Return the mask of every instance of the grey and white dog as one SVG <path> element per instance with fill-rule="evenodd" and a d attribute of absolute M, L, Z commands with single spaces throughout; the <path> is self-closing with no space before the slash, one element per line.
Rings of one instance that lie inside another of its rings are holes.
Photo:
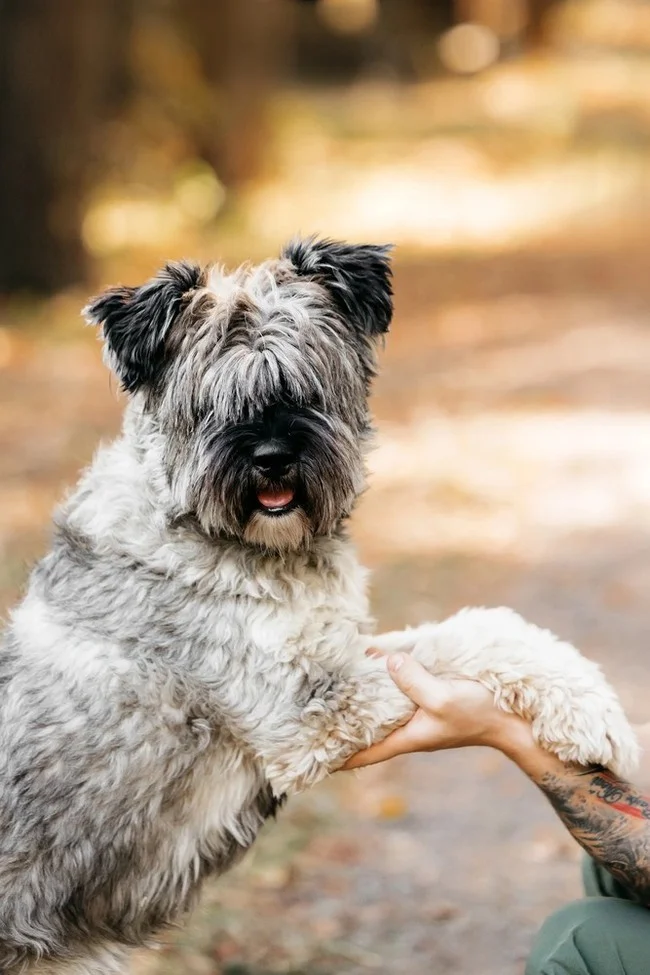
<path fill-rule="evenodd" d="M 409 717 L 413 707 L 394 686 L 382 661 L 364 656 L 368 645 L 412 651 L 435 673 L 475 677 L 493 690 L 498 704 L 532 718 L 538 739 L 565 759 L 606 764 L 623 773 L 635 764 L 636 744 L 619 704 L 596 667 L 570 647 L 506 610 L 468 610 L 441 624 L 374 637 L 366 596 L 366 576 L 345 533 L 345 522 L 364 484 L 364 453 L 372 431 L 366 401 L 376 366 L 376 342 L 389 327 L 392 311 L 388 250 L 312 239 L 292 243 L 277 260 L 233 272 L 173 263 L 142 287 L 110 289 L 87 307 L 88 319 L 102 327 L 108 360 L 130 397 L 120 438 L 100 451 L 56 516 L 52 549 L 32 573 L 26 597 L 11 616 L 0 652 L 0 972 L 58 975 L 104 975 L 127 970 L 128 952 L 190 907 L 205 877 L 228 869 L 247 849 L 283 797 L 321 780 L 358 749 L 378 740 Z"/>

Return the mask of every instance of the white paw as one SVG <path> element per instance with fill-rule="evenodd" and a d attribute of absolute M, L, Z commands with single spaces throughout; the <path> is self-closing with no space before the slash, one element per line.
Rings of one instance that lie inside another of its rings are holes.
<path fill-rule="evenodd" d="M 638 742 L 616 695 L 605 679 L 598 665 L 584 657 L 571 645 L 530 623 L 508 608 L 472 609 L 464 610 L 440 624 L 427 624 L 419 629 L 414 654 L 432 673 L 449 676 L 465 676 L 478 680 L 494 692 L 496 705 L 531 720 L 534 735 L 541 745 L 562 759 L 583 765 L 600 764 L 623 776 L 629 776 L 636 769 L 639 758 Z"/>

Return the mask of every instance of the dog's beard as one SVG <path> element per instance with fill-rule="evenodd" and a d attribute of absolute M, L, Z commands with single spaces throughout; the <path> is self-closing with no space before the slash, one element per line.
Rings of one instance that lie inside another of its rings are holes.
<path fill-rule="evenodd" d="M 364 484 L 364 470 L 360 444 L 344 423 L 309 410 L 297 409 L 292 417 L 292 435 L 299 444 L 295 465 L 284 479 L 272 482 L 260 475 L 251 459 L 251 451 L 255 444 L 255 432 L 252 424 L 237 424 L 215 432 L 206 427 L 195 442 L 194 458 L 185 468 L 196 474 L 186 486 L 184 508 L 192 510 L 206 533 L 212 536 L 235 538 L 248 544 L 274 551 L 295 551 L 307 546 L 315 535 L 330 534 L 349 513 Z M 291 494 L 294 498 L 286 510 L 274 510 L 260 503 L 259 498 L 274 492 Z"/>
<path fill-rule="evenodd" d="M 253 511 L 246 524 L 243 533 L 243 538 L 246 543 L 274 551 L 296 551 L 306 546 L 309 542 L 313 534 L 311 525 L 306 513 L 298 507 L 278 516 L 271 517 L 262 511 Z"/>

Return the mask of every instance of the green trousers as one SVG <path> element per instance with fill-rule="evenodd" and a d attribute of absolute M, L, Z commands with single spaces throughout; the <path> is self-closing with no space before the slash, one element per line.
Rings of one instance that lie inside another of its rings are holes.
<path fill-rule="evenodd" d="M 526 975 L 650 975 L 650 909 L 635 902 L 629 893 L 605 870 L 587 858 L 584 863 L 583 872 L 585 899 L 568 904 L 550 917 L 541 928 L 526 969 Z"/>

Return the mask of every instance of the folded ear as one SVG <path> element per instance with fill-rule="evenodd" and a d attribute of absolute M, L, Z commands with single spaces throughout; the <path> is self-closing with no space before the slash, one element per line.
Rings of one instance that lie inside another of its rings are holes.
<path fill-rule="evenodd" d="M 203 274 L 198 266 L 187 262 L 168 263 L 151 281 L 139 287 L 115 287 L 109 289 L 90 302 L 84 310 L 85 319 L 92 325 L 101 325 L 109 354 L 110 363 L 125 389 L 131 393 L 146 385 L 153 386 L 163 373 L 169 351 L 169 337 L 175 323 L 194 290 L 199 286 Z"/>
<path fill-rule="evenodd" d="M 299 274 L 314 279 L 327 289 L 342 316 L 353 326 L 369 336 L 377 336 L 388 331 L 393 311 L 390 256 L 391 246 L 356 245 L 324 239 L 309 238 L 291 241 L 284 249 L 281 256 L 291 261 Z"/>

